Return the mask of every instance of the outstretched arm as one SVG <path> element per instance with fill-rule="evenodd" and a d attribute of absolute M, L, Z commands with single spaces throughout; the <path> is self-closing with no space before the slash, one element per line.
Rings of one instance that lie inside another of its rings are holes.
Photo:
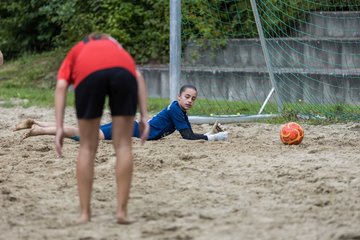
<path fill-rule="evenodd" d="M 191 140 L 199 140 L 201 139 L 211 141 L 220 141 L 227 140 L 228 136 L 228 132 L 224 131 L 223 130 L 218 122 L 215 122 L 215 123 L 212 128 L 208 133 L 203 134 L 199 134 L 193 133 L 192 129 L 189 128 L 185 129 L 179 131 L 181 135 L 184 139 Z"/>
<path fill-rule="evenodd" d="M 184 129 L 179 131 L 181 135 L 184 139 L 191 140 L 208 140 L 208 137 L 207 136 L 203 134 L 199 134 L 193 133 L 193 132 L 189 127 L 188 129 Z"/>
<path fill-rule="evenodd" d="M 14 127 L 13 131 L 17 131 L 25 129 L 31 129 L 23 135 L 22 140 L 23 140 L 29 137 L 44 135 L 56 135 L 56 122 L 49 122 L 41 121 L 29 118 L 23 120 L 16 124 L 15 129 Z M 70 138 L 76 140 L 76 137 L 79 137 L 79 131 L 78 127 L 64 124 L 63 127 L 64 133 L 64 137 L 66 138 Z M 105 139 L 103 131 L 99 128 L 99 137 L 100 141 Z"/>

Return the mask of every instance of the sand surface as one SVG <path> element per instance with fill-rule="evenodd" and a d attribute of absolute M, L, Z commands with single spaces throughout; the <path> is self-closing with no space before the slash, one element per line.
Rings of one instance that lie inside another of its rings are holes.
<path fill-rule="evenodd" d="M 24 109 L 15 107 L 10 109 L 0 108 L 0 239 L 79 239 L 83 240 L 102 239 L 301 239 L 360 239 L 360 123 L 351 123 L 339 125 L 317 126 L 302 124 L 306 134 L 303 142 L 297 146 L 285 146 L 279 140 L 279 125 L 253 123 L 225 124 L 231 138 L 226 142 L 185 141 L 176 133 L 161 140 L 148 142 L 142 147 L 137 139 L 133 139 L 135 168 L 129 206 L 129 215 L 138 221 L 128 227 L 115 224 L 115 202 L 114 157 L 111 141 L 100 142 L 96 163 L 92 205 L 93 217 L 90 223 L 80 226 L 70 225 L 78 216 L 78 198 L 76 186 L 75 165 L 78 143 L 71 140 L 65 140 L 64 147 L 65 157 L 61 159 L 56 157 L 52 136 L 34 137 L 19 141 L 24 131 L 12 132 L 12 128 L 19 120 L 30 117 L 48 121 L 54 121 L 53 109 L 35 108 Z M 75 124 L 74 110 L 67 109 L 65 123 Z M 210 129 L 210 125 L 193 125 L 194 132 L 203 133 Z"/>

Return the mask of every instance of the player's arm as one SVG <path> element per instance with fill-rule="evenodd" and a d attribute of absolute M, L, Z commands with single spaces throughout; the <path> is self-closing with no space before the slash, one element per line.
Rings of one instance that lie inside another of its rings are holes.
<path fill-rule="evenodd" d="M 139 123 L 140 137 L 142 144 L 148 137 L 150 128 L 148 122 L 149 116 L 148 118 L 147 103 L 147 92 L 144 79 L 141 73 L 137 70 L 136 71 L 136 76 L 138 87 L 138 99 L 141 117 Z"/>
<path fill-rule="evenodd" d="M 73 65 L 75 61 L 83 46 L 83 42 L 80 42 L 74 46 L 69 52 L 63 61 L 59 69 L 57 77 L 57 81 L 55 91 L 55 110 L 56 130 L 55 141 L 56 149 L 58 156 L 62 156 L 62 149 L 64 134 L 64 113 L 66 105 L 67 91 L 69 85 L 73 82 L 72 75 Z"/>
<path fill-rule="evenodd" d="M 181 134 L 182 138 L 189 140 L 208 140 L 208 137 L 206 135 L 202 134 L 197 134 L 193 132 L 190 128 L 185 129 L 179 130 L 180 134 Z"/>
<path fill-rule="evenodd" d="M 62 149 L 64 134 L 64 113 L 67 94 L 68 83 L 67 81 L 63 79 L 59 79 L 57 82 L 55 92 L 55 108 L 56 130 L 56 134 L 55 141 L 56 149 L 58 156 L 62 156 Z"/>
<path fill-rule="evenodd" d="M 191 140 L 199 140 L 201 139 L 211 141 L 222 141 L 227 140 L 228 136 L 228 132 L 225 131 L 216 133 L 214 134 L 200 134 L 192 133 L 194 132 L 190 129 L 188 128 L 179 131 L 181 135 L 184 139 Z"/>

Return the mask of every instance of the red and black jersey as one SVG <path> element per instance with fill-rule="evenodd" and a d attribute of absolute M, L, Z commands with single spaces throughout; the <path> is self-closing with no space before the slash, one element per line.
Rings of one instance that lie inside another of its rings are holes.
<path fill-rule="evenodd" d="M 94 72 L 101 70 L 118 67 L 126 69 L 128 71 L 136 77 L 136 69 L 135 62 L 128 52 L 114 39 L 110 37 L 95 39 L 88 37 L 76 44 L 69 52 L 62 64 L 58 72 L 58 80 L 61 79 L 66 80 L 69 84 L 73 84 L 75 89 L 79 84 L 79 83 L 89 75 Z"/>

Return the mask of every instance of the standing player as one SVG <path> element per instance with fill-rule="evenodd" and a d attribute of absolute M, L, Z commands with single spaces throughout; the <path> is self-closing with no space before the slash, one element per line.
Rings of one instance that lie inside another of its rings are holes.
<path fill-rule="evenodd" d="M 76 112 L 78 121 L 80 144 L 77 160 L 77 182 L 80 201 L 80 216 L 79 223 L 85 223 L 91 220 L 91 210 L 90 206 L 94 172 L 94 161 L 97 150 L 99 137 L 98 131 L 106 96 L 109 96 L 109 105 L 111 110 L 113 126 L 112 130 L 113 138 L 113 144 L 116 154 L 117 207 L 116 216 L 118 224 L 127 224 L 131 223 L 127 215 L 127 206 L 129 195 L 133 168 L 132 155 L 132 143 L 131 138 L 133 130 L 133 123 L 138 101 L 141 115 L 139 125 L 141 142 L 145 142 L 149 131 L 146 99 L 147 95 L 143 78 L 137 70 L 133 59 L 116 40 L 106 34 L 91 34 L 71 48 L 59 70 L 55 93 L 55 107 L 56 129 L 55 143 L 58 155 L 62 157 L 62 150 L 64 134 L 64 113 L 67 90 L 70 84 L 74 84 Z"/>
<path fill-rule="evenodd" d="M 226 140 L 228 136 L 228 133 L 223 131 L 219 124 L 215 123 L 211 131 L 205 134 L 199 134 L 193 133 L 187 114 L 188 110 L 192 107 L 195 102 L 197 95 L 197 89 L 192 85 L 184 85 L 180 90 L 177 101 L 175 101 L 153 117 L 149 122 L 150 128 L 150 132 L 148 140 L 156 140 L 166 136 L 172 133 L 176 130 L 178 130 L 183 138 L 189 140 L 197 140 L 201 139 L 206 140 Z M 55 135 L 56 131 L 54 122 L 44 122 L 32 119 L 26 119 L 15 126 L 14 131 L 22 129 L 31 128 L 28 132 L 24 134 L 23 139 L 33 136 L 46 135 Z M 112 140 L 112 123 L 106 123 L 108 124 L 101 125 L 99 131 L 99 139 L 104 140 Z M 79 140 L 79 132 L 78 128 L 71 126 L 64 126 L 64 136 L 75 140 Z M 134 123 L 134 128 L 133 137 L 140 137 L 139 124 L 136 120 Z"/>

